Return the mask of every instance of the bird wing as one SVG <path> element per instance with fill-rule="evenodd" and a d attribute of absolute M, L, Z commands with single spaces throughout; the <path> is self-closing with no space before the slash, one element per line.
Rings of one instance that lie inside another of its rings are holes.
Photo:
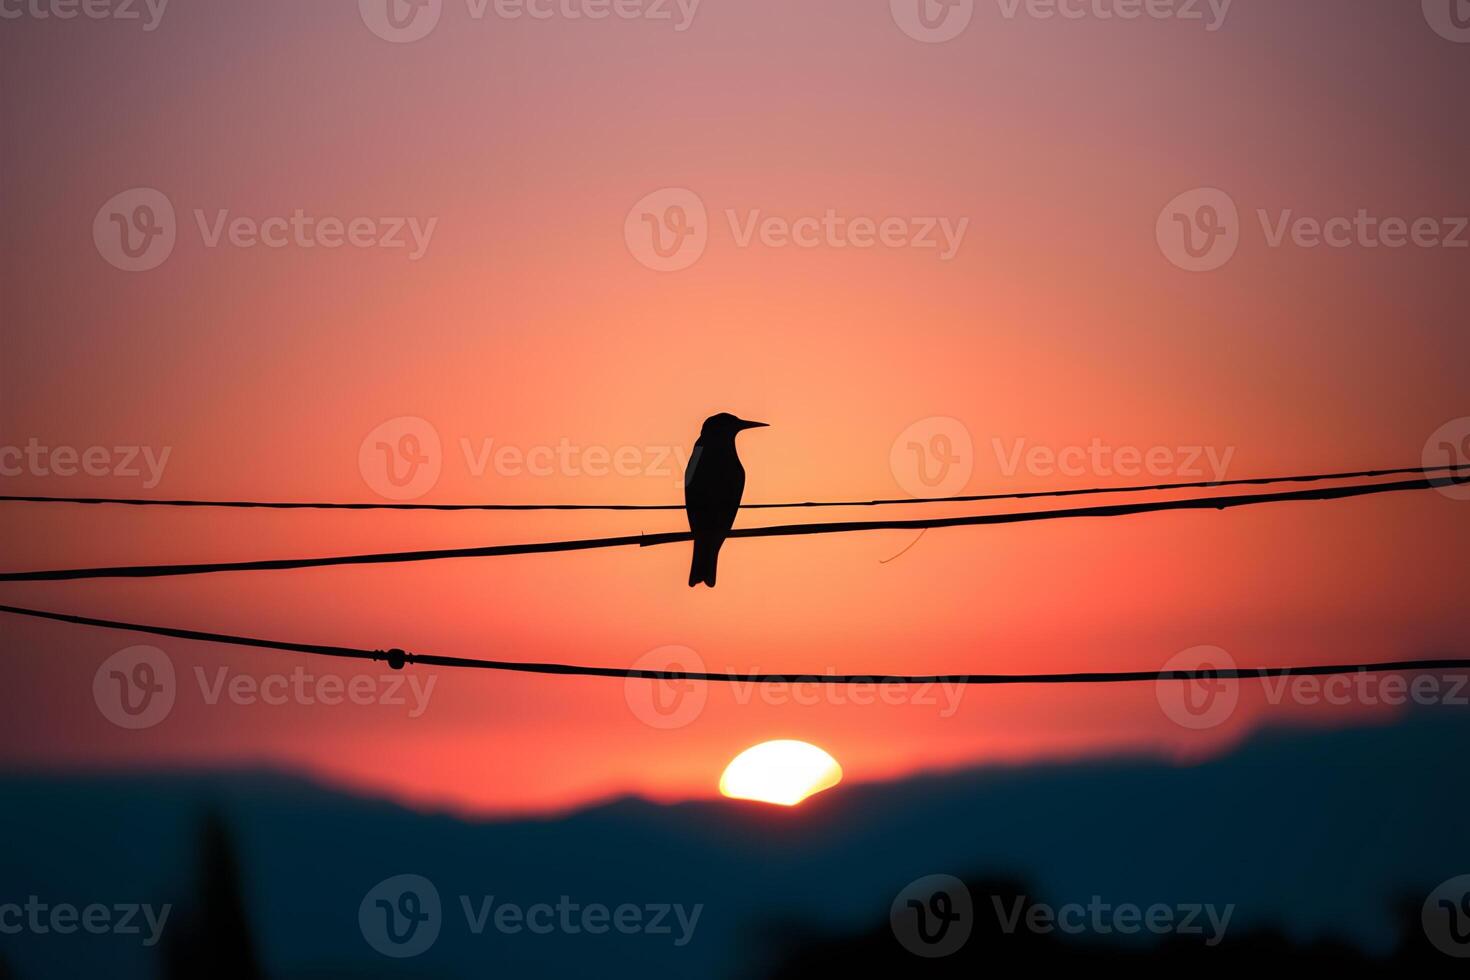
<path fill-rule="evenodd" d="M 706 453 L 693 463 L 686 484 L 686 510 L 691 530 L 696 534 L 723 534 L 732 528 L 743 494 L 745 474 L 737 459 L 726 461 L 719 459 L 717 454 Z"/>

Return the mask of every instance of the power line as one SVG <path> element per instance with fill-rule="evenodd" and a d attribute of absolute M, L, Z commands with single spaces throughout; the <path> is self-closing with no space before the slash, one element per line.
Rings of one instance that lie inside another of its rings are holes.
<path fill-rule="evenodd" d="M 0 503 L 25 503 L 153 507 L 291 510 L 408 511 L 466 512 L 477 511 L 682 511 L 683 504 L 583 504 L 567 503 L 541 504 L 346 502 L 306 502 L 42 496 L 36 495 L 0 495 Z M 1103 487 L 919 498 L 752 503 L 741 505 L 741 509 L 833 508 L 979 502 L 1229 487 L 1318 482 L 1348 479 L 1453 472 L 1470 469 L 1470 463 L 1450 466 L 1383 469 L 1337 473 L 1283 476 L 1116 487 Z"/>
<path fill-rule="evenodd" d="M 1441 477 L 1385 483 L 1256 494 L 1142 502 L 1058 510 L 895 521 L 865 521 L 798 524 L 733 529 L 729 538 L 754 538 L 890 530 L 908 530 L 1021 523 L 1072 518 L 1101 518 L 1177 510 L 1217 510 L 1266 503 L 1334 500 L 1377 494 L 1413 491 L 1463 484 L 1464 478 Z M 623 547 L 646 547 L 692 541 L 690 532 L 666 532 L 601 538 L 373 554 L 235 562 L 66 569 L 0 573 L 0 582 L 47 581 L 112 578 L 148 578 L 249 571 L 271 571 L 353 565 L 369 565 L 551 553 Z"/>
<path fill-rule="evenodd" d="M 915 684 L 1015 685 L 1025 684 L 1112 683 L 1177 680 L 1250 679 L 1291 676 L 1316 676 L 1357 673 L 1412 672 L 1470 669 L 1470 659 L 1421 659 L 1372 663 L 1251 668 L 1204 668 L 1193 670 L 1163 670 L 1017 674 L 896 675 L 724 673 L 599 667 L 567 664 L 519 662 L 408 653 L 400 649 L 378 650 L 291 642 L 175 628 L 144 625 L 9 606 L 0 606 L 1 613 L 91 627 L 136 632 L 181 639 L 343 658 L 386 662 L 396 670 L 410 664 L 457 668 L 470 668 L 538 674 L 742 683 Z"/>

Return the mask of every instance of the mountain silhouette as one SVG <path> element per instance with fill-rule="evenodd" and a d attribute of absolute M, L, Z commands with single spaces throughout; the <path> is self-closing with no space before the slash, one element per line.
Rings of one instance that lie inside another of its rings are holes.
<path fill-rule="evenodd" d="M 1331 731 L 1282 728 L 1258 733 L 1226 755 L 1194 766 L 1146 755 L 1046 765 L 998 766 L 877 784 L 845 784 L 791 809 L 717 800 L 664 805 L 624 798 L 558 818 L 471 821 L 330 790 L 289 775 L 259 773 L 0 777 L 0 831 L 26 846 L 4 849 L 0 874 L 8 893 L 73 901 L 191 903 L 201 865 L 229 880 L 231 861 L 200 861 L 200 815 L 212 806 L 228 823 L 240 905 L 225 897 L 205 903 L 237 948 L 255 949 L 262 974 L 282 978 L 317 976 L 558 977 L 570 975 L 756 977 L 791 970 L 793 935 L 832 944 L 835 959 L 885 919 L 894 897 L 913 880 L 939 872 L 979 881 L 1022 882 L 1030 899 L 1057 904 L 1104 896 L 1113 903 L 1232 903 L 1231 936 L 1261 937 L 1257 950 L 1313 948 L 1380 966 L 1405 946 L 1405 902 L 1416 908 L 1440 882 L 1470 871 L 1470 836 L 1463 833 L 1470 789 L 1457 775 L 1470 720 L 1456 708 L 1425 709 L 1395 722 Z M 666 904 L 702 907 L 691 941 L 679 947 L 669 935 L 472 932 L 460 899 L 475 909 L 490 895 L 495 903 Z M 0 934 L 0 955 L 21 980 L 51 976 L 155 977 L 163 974 L 163 952 L 112 936 L 38 936 Z M 430 948 L 410 960 L 388 960 L 365 941 L 358 910 L 379 883 L 405 873 L 431 880 L 442 902 L 441 930 Z"/>

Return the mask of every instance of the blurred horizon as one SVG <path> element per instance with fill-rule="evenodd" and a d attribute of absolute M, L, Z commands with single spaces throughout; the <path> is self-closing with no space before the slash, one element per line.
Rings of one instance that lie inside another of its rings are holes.
<path fill-rule="evenodd" d="M 1206 964 L 1320 960 L 1345 967 L 1442 966 L 1445 936 L 1420 921 L 1420 909 L 1464 871 L 1470 850 L 1445 819 L 1467 805 L 1465 782 L 1449 777 L 1466 730 L 1462 709 L 1413 711 L 1402 724 L 1333 731 L 1271 726 L 1217 759 L 1185 767 L 1146 757 L 1022 767 L 992 766 L 871 786 L 844 784 L 793 809 L 707 800 L 669 806 L 628 799 L 547 820 L 472 820 L 415 811 L 377 796 L 346 795 L 313 782 L 269 773 L 159 773 L 144 777 L 0 776 L 0 830 L 30 847 L 0 855 L 0 872 L 16 895 L 52 902 L 128 901 L 170 910 L 156 947 L 136 936 L 0 935 L 0 956 L 16 977 L 106 972 L 117 979 L 161 975 L 152 965 L 192 949 L 197 968 L 162 975 L 195 976 L 252 962 L 266 976 L 378 975 L 400 970 L 358 907 L 393 883 L 408 882 L 420 897 L 437 896 L 431 938 L 411 966 L 438 976 L 479 976 L 488 963 L 513 976 L 610 975 L 772 976 L 782 965 L 836 957 L 858 943 L 872 961 L 955 972 L 979 954 L 1006 959 L 1202 958 Z M 501 909 L 557 900 L 575 908 L 673 902 L 687 913 L 668 932 L 540 933 L 489 918 L 478 930 L 472 912 L 488 900 Z M 890 902 L 938 876 L 969 884 L 974 911 L 960 955 L 916 964 L 904 930 L 888 921 Z M 1056 909 L 1072 904 L 1212 910 L 1197 929 L 1129 934 L 1099 927 L 1007 930 L 1000 898 Z"/>

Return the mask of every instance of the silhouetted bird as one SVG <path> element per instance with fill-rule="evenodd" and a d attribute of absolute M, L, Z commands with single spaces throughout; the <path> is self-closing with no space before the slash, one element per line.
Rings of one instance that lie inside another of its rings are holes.
<path fill-rule="evenodd" d="M 715 587 L 718 554 L 738 512 L 745 484 L 745 473 L 735 449 L 735 437 L 742 429 L 765 427 L 766 423 L 746 421 L 726 412 L 707 418 L 696 443 L 685 475 L 686 507 L 690 528 L 694 538 L 689 587 L 701 582 Z"/>

